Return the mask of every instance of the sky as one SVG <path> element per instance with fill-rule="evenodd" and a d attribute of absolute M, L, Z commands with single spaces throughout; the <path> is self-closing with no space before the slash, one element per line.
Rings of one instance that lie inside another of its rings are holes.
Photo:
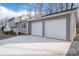
<path fill-rule="evenodd" d="M 32 4 L 26 3 L 4 3 L 0 4 L 0 5 L 5 7 L 14 11 L 17 11 L 28 8 L 28 4 L 32 9 Z"/>
<path fill-rule="evenodd" d="M 7 18 L 10 18 L 15 16 L 19 16 L 23 14 L 27 14 L 26 15 L 28 14 L 27 10 L 29 6 L 33 11 L 32 12 L 33 16 L 34 14 L 34 8 L 32 4 L 33 3 L 0 3 L 0 20 Z M 47 7 L 46 6 L 46 8 L 47 8 Z"/>
<path fill-rule="evenodd" d="M 0 2 L 0 19 L 8 18 L 11 17 L 15 16 L 19 16 L 23 14 L 27 14 L 26 8 L 27 10 L 28 6 L 29 5 L 31 9 L 32 7 L 33 9 L 32 4 L 24 3 L 3 3 L 1 4 Z"/>

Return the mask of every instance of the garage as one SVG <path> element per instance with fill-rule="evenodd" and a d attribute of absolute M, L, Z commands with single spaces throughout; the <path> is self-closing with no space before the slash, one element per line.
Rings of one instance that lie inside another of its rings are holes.
<path fill-rule="evenodd" d="M 42 36 L 42 21 L 35 21 L 31 23 L 31 34 L 33 35 L 37 35 Z"/>
<path fill-rule="evenodd" d="M 49 20 L 45 21 L 45 37 L 55 38 L 58 39 L 62 39 L 66 40 L 66 18 L 61 18 L 63 19 L 59 19 Z"/>
<path fill-rule="evenodd" d="M 29 23 L 28 28 L 28 33 L 32 34 L 30 35 L 35 35 L 44 37 L 49 38 L 61 40 L 73 41 L 73 40 L 76 36 L 76 21 L 77 17 L 76 19 L 75 17 L 77 13 L 76 14 L 77 10 L 75 9 L 71 10 L 69 10 L 57 13 L 51 15 L 47 15 L 38 17 L 32 18 L 29 20 L 28 21 L 28 25 Z"/>

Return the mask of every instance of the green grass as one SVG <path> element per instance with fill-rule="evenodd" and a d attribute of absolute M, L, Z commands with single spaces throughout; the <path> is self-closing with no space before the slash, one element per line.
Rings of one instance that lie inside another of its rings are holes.
<path fill-rule="evenodd" d="M 6 34 L 2 32 L 0 32 L 0 40 L 12 37 L 16 36 L 11 34 Z"/>

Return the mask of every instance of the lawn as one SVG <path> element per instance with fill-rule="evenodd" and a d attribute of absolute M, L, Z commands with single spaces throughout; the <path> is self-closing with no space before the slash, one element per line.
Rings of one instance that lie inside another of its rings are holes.
<path fill-rule="evenodd" d="M 12 34 L 6 34 L 2 32 L 0 32 L 0 40 L 12 37 L 16 36 Z"/>

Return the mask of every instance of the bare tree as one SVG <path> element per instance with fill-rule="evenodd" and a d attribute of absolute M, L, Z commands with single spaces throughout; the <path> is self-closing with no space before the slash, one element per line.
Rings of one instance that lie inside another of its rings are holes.
<path fill-rule="evenodd" d="M 60 11 L 63 11 L 63 3 L 60 3 L 59 5 Z"/>
<path fill-rule="evenodd" d="M 31 15 L 32 9 L 28 8 L 27 11 L 29 16 L 31 17 Z"/>
<path fill-rule="evenodd" d="M 48 3 L 47 6 L 48 4 L 47 8 L 48 6 L 48 12 L 49 14 L 53 13 L 54 9 L 54 3 Z"/>
<path fill-rule="evenodd" d="M 35 5 L 34 3 L 35 9 L 35 14 L 38 15 L 38 16 L 43 14 L 43 3 L 36 3 Z"/>
<path fill-rule="evenodd" d="M 37 16 L 45 14 L 52 14 L 53 12 L 57 12 L 65 10 L 71 9 L 75 6 L 74 5 L 73 3 L 44 3 L 46 4 L 40 3 L 36 3 L 32 4 L 34 8 L 33 12 L 34 11 L 35 12 L 35 16 Z M 29 13 L 30 16 L 32 9 L 29 9 L 28 7 Z"/>
<path fill-rule="evenodd" d="M 74 5 L 75 4 L 71 3 L 71 9 L 73 9 Z"/>
<path fill-rule="evenodd" d="M 66 3 L 66 11 L 68 8 L 68 3 Z"/>
<path fill-rule="evenodd" d="M 26 10 L 26 14 L 30 16 L 31 17 L 32 8 L 30 6 L 32 5 L 30 3 L 26 3 L 25 5 L 24 3 Z"/>
<path fill-rule="evenodd" d="M 58 4 L 56 2 L 55 7 L 55 12 L 58 12 Z"/>

